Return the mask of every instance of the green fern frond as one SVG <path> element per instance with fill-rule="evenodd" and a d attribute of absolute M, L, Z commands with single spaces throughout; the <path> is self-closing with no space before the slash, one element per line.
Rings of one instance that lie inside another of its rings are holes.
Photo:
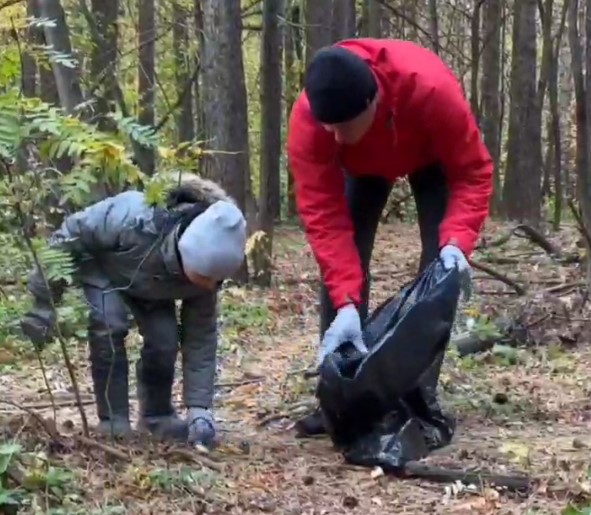
<path fill-rule="evenodd" d="M 111 117 L 117 124 L 118 129 L 133 140 L 145 147 L 156 148 L 159 143 L 159 139 L 158 135 L 153 127 L 140 124 L 134 117 L 124 117 L 118 112 L 111 114 Z"/>
<path fill-rule="evenodd" d="M 58 248 L 54 248 L 47 246 L 45 246 L 39 249 L 37 256 L 48 280 L 53 281 L 65 280 L 68 284 L 72 284 L 73 276 L 76 270 L 72 257 L 66 252 Z"/>

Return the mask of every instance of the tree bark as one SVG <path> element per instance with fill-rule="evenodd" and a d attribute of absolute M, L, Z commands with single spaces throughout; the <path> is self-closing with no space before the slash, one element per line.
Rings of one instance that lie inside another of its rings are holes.
<path fill-rule="evenodd" d="M 177 142 L 183 142 L 192 141 L 194 137 L 193 91 L 190 86 L 191 76 L 191 67 L 192 57 L 189 52 L 189 29 L 188 24 L 190 19 L 188 11 L 178 0 L 174 0 L 173 5 L 173 46 L 175 66 L 175 80 L 179 107 L 176 114 L 177 136 Z"/>
<path fill-rule="evenodd" d="M 255 211 L 250 180 L 247 97 L 242 53 L 240 0 L 202 0 L 204 36 L 204 46 L 202 54 L 203 88 L 202 92 L 204 115 L 204 121 L 208 150 L 218 151 L 208 157 L 204 172 L 214 180 L 219 181 L 236 200 L 241 209 L 245 210 L 250 224 L 255 220 Z"/>
<path fill-rule="evenodd" d="M 139 0 L 138 4 L 139 16 L 138 28 L 139 36 L 138 44 L 139 48 L 138 81 L 139 109 L 138 121 L 143 125 L 154 126 L 155 116 L 154 103 L 155 97 L 155 0 Z M 149 175 L 153 174 L 155 170 L 155 156 L 152 148 L 141 147 L 140 151 L 141 157 L 139 162 L 143 172 Z"/>
<path fill-rule="evenodd" d="M 70 41 L 69 28 L 67 24 L 64 11 L 59 0 L 38 0 L 39 12 L 40 16 L 46 18 L 51 19 L 55 21 L 55 26 L 44 25 L 44 32 L 46 43 L 51 46 L 57 52 L 71 56 L 72 54 L 72 49 Z M 78 66 L 71 68 L 55 62 L 53 62 L 52 67 L 54 78 L 61 106 L 70 114 L 74 114 L 77 107 L 81 105 L 83 101 L 83 96 L 78 74 Z"/>
<path fill-rule="evenodd" d="M 285 108 L 286 114 L 285 119 L 289 120 L 292 108 L 301 86 L 301 67 L 303 53 L 302 44 L 302 36 L 299 28 L 300 20 L 300 8 L 297 1 L 291 1 L 287 9 L 289 16 L 290 23 L 286 25 L 284 32 L 284 56 L 285 78 Z M 296 217 L 297 209 L 295 198 L 294 183 L 293 177 L 288 168 L 287 181 L 287 214 L 288 218 Z"/>
<path fill-rule="evenodd" d="M 536 26 L 535 19 L 537 4 L 536 0 L 523 0 L 515 4 L 510 99 L 510 112 L 506 176 L 503 191 L 504 211 L 507 218 L 530 223 L 535 226 L 539 223 L 541 216 L 541 182 L 542 164 L 540 139 L 542 135 L 538 107 L 538 98 L 536 93 L 537 49 Z"/>
<path fill-rule="evenodd" d="M 280 219 L 281 198 L 280 193 L 280 179 L 282 116 L 282 53 L 283 49 L 282 32 L 278 21 L 284 14 L 284 0 L 263 0 L 263 27 L 261 45 L 261 88 L 260 92 L 261 120 L 260 162 L 259 229 L 265 232 L 264 261 L 256 272 L 257 282 L 265 287 L 271 285 L 273 232 L 274 223 Z"/>
<path fill-rule="evenodd" d="M 92 49 L 90 70 L 94 83 L 98 85 L 94 100 L 96 104 L 96 119 L 98 127 L 102 130 L 115 130 L 115 123 L 106 116 L 113 110 L 113 104 L 116 95 L 115 89 L 118 85 L 108 78 L 115 77 L 118 59 L 118 33 L 117 20 L 119 5 L 118 0 L 92 0 L 91 5 L 94 21 L 100 40 L 95 41 Z"/>
<path fill-rule="evenodd" d="M 321 48 L 332 43 L 332 26 L 333 0 L 324 0 L 321 2 L 318 0 L 305 0 L 306 52 L 306 63 L 309 63 L 314 54 Z"/>
<path fill-rule="evenodd" d="M 22 76 L 23 94 L 28 97 L 33 97 L 36 95 L 37 87 L 37 66 L 34 55 L 25 50 L 22 57 Z M 28 44 L 32 46 L 38 41 L 37 29 L 30 25 L 27 30 L 27 36 Z M 27 17 L 36 17 L 36 0 L 27 0 L 27 4 L 26 9 L 27 13 Z"/>
<path fill-rule="evenodd" d="M 470 101 L 473 113 L 474 113 L 477 120 L 480 121 L 480 108 L 478 84 L 480 61 L 480 35 L 481 13 L 482 0 L 474 0 L 474 7 L 471 19 L 471 62 Z"/>
<path fill-rule="evenodd" d="M 333 10 L 332 14 L 333 28 L 332 40 L 337 41 L 355 37 L 356 27 L 356 11 L 355 0 L 333 0 Z"/>
<path fill-rule="evenodd" d="M 491 207 L 493 215 L 498 215 L 501 209 L 502 189 L 500 170 L 500 151 L 501 101 L 499 92 L 501 79 L 501 37 L 502 15 L 502 0 L 488 0 L 484 3 L 483 22 L 483 33 L 484 37 L 482 53 L 482 79 L 481 84 L 482 106 L 481 126 L 485 143 L 495 164 L 494 181 L 494 193 Z"/>
<path fill-rule="evenodd" d="M 282 103 L 282 33 L 279 23 L 279 18 L 283 17 L 284 11 L 283 0 L 263 0 L 263 29 L 261 49 L 261 84 L 260 95 L 262 124 L 261 129 L 261 141 L 260 200 L 259 225 L 267 232 L 272 231 L 274 221 L 278 221 L 280 217 L 280 178 Z"/>

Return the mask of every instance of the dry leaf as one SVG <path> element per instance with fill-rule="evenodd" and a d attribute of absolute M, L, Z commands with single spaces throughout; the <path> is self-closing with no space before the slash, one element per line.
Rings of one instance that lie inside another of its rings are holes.
<path fill-rule="evenodd" d="M 525 444 L 520 442 L 507 442 L 502 444 L 499 451 L 510 456 L 512 461 L 525 465 L 530 464 L 530 455 L 531 451 L 529 447 Z"/>
<path fill-rule="evenodd" d="M 370 474 L 372 479 L 376 479 L 384 475 L 384 472 L 382 468 L 378 466 L 377 466 L 372 470 L 371 474 Z"/>

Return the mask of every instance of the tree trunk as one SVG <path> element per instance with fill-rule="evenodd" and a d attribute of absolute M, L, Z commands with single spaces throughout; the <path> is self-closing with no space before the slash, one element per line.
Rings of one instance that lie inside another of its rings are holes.
<path fill-rule="evenodd" d="M 175 78 L 177 94 L 177 101 L 178 107 L 176 110 L 177 142 L 185 142 L 192 141 L 194 137 L 193 92 L 191 86 L 191 63 L 193 60 L 189 52 L 189 29 L 188 24 L 190 19 L 188 11 L 178 0 L 174 0 L 173 5 L 173 46 L 175 66 Z"/>
<path fill-rule="evenodd" d="M 378 38 L 382 37 L 382 7 L 378 0 L 365 0 L 367 3 L 367 36 L 371 38 Z"/>
<path fill-rule="evenodd" d="M 291 1 L 288 8 L 290 24 L 286 24 L 284 32 L 284 55 L 285 77 L 285 106 L 286 114 L 285 119 L 289 120 L 292 108 L 301 86 L 302 50 L 302 35 L 299 27 L 300 23 L 300 8 L 297 1 Z M 297 208 L 295 198 L 293 175 L 288 170 L 287 179 L 287 214 L 288 218 L 294 218 L 297 213 Z"/>
<path fill-rule="evenodd" d="M 39 12 L 40 16 L 49 19 L 54 20 L 55 26 L 44 25 L 44 31 L 46 43 L 51 46 L 57 52 L 71 56 L 72 50 L 70 41 L 69 28 L 67 24 L 64 11 L 59 0 L 38 0 Z M 72 68 L 53 62 L 52 67 L 56 86 L 61 105 L 68 113 L 72 114 L 76 112 L 76 108 L 81 105 L 83 101 L 83 97 L 78 74 L 78 66 Z"/>
<path fill-rule="evenodd" d="M 507 168 L 503 194 L 505 215 L 510 219 L 522 221 L 537 225 L 541 217 L 541 182 L 542 164 L 540 139 L 541 129 L 536 91 L 536 70 L 537 66 L 536 37 L 536 16 L 537 0 L 524 0 L 516 3 L 514 15 L 513 42 L 510 100 L 510 114 L 507 159 Z"/>
<path fill-rule="evenodd" d="M 139 15 L 138 28 L 139 38 L 138 42 L 139 48 L 138 81 L 139 110 L 138 120 L 142 125 L 153 126 L 155 119 L 154 103 L 155 99 L 155 0 L 139 0 L 138 5 Z M 149 175 L 153 174 L 155 170 L 155 156 L 152 148 L 141 147 L 140 151 L 141 157 L 139 162 L 143 172 Z"/>
<path fill-rule="evenodd" d="M 309 63 L 314 54 L 321 48 L 332 43 L 332 24 L 333 0 L 324 0 L 321 2 L 318 0 L 305 0 L 305 6 L 306 45 L 306 63 Z"/>
<path fill-rule="evenodd" d="M 499 92 L 501 77 L 501 48 L 502 0 L 488 0 L 484 3 L 483 22 L 484 39 L 482 53 L 482 78 L 481 87 L 482 103 L 481 124 L 484 140 L 495 164 L 494 181 L 494 193 L 491 206 L 493 215 L 500 214 L 502 195 L 500 169 L 500 150 L 501 100 Z"/>
<path fill-rule="evenodd" d="M 97 125 L 102 130 L 115 130 L 116 126 L 107 116 L 113 109 L 113 104 L 116 95 L 115 90 L 117 83 L 109 79 L 116 76 L 116 71 L 118 59 L 118 32 L 117 21 L 119 5 L 119 0 L 92 0 L 91 5 L 94 22 L 100 39 L 94 42 L 92 51 L 90 68 L 93 81 L 97 86 L 97 92 L 94 96 Z"/>
<path fill-rule="evenodd" d="M 201 5 L 201 0 L 195 0 L 194 5 L 194 19 L 195 31 L 198 43 L 198 47 L 195 65 L 199 68 L 198 78 L 194 83 L 195 126 L 195 135 L 198 140 L 203 140 L 205 136 L 204 129 L 203 112 L 201 88 L 202 86 L 202 63 L 204 43 L 203 30 L 203 15 Z"/>
<path fill-rule="evenodd" d="M 272 251 L 274 222 L 280 219 L 280 175 L 282 119 L 282 53 L 283 49 L 282 32 L 278 20 L 284 16 L 283 0 L 263 0 L 263 26 L 261 42 L 261 85 L 260 94 L 261 116 L 260 162 L 259 229 L 265 233 L 264 244 L 257 254 L 259 259 L 253 262 L 253 274 L 257 282 L 263 286 L 270 286 L 272 275 Z"/>
<path fill-rule="evenodd" d="M 25 50 L 22 56 L 22 76 L 23 94 L 28 97 L 32 97 L 36 96 L 37 86 L 37 66 L 34 55 Z M 29 26 L 27 30 L 27 42 L 31 47 L 38 41 L 37 30 L 34 26 Z M 26 9 L 28 18 L 36 17 L 36 0 L 27 0 L 27 4 Z"/>
<path fill-rule="evenodd" d="M 332 40 L 335 42 L 341 40 L 355 37 L 356 12 L 355 5 L 355 0 L 333 0 L 333 10 L 332 14 L 333 28 Z"/>
<path fill-rule="evenodd" d="M 586 31 L 585 52 L 581 49 L 580 35 L 577 18 L 580 2 L 576 0 L 571 0 L 569 15 L 569 38 L 571 50 L 572 68 L 575 89 L 576 109 L 576 160 L 577 182 L 577 195 L 582 214 L 582 221 L 587 233 L 591 230 L 591 171 L 589 167 L 591 160 L 591 147 L 588 138 L 591 133 L 591 73 L 589 73 L 591 69 L 591 0 L 586 1 L 586 10 L 585 25 Z M 588 238 L 584 238 L 587 249 L 587 288 L 591 288 L 591 243 Z M 584 66 L 587 70 L 585 79 Z"/>
<path fill-rule="evenodd" d="M 430 32 L 432 43 L 432 47 L 435 53 L 439 54 L 441 50 L 440 46 L 439 31 L 439 22 L 437 4 L 437 0 L 429 0 L 429 22 Z"/>
<path fill-rule="evenodd" d="M 262 124 L 261 129 L 261 143 L 260 200 L 259 225 L 266 230 L 271 230 L 274 221 L 278 221 L 280 217 L 280 169 L 281 147 L 282 109 L 282 34 L 278 19 L 284 15 L 283 0 L 263 0 L 263 28 L 261 50 L 261 84 L 260 95 Z"/>
<path fill-rule="evenodd" d="M 591 230 L 591 170 L 588 168 L 591 163 L 591 143 L 588 138 L 591 133 L 591 0 L 586 0 L 586 16 L 585 20 L 586 42 L 586 48 L 585 57 L 586 63 L 585 100 L 585 112 L 586 130 L 584 134 L 585 138 L 585 157 L 584 166 L 578 171 L 585 177 L 580 191 L 580 203 L 582 207 L 584 226 L 587 232 L 588 237 Z M 587 253 L 587 289 L 591 290 L 591 241 L 587 241 L 588 252 Z"/>
<path fill-rule="evenodd" d="M 470 101 L 472 109 L 478 121 L 480 121 L 480 104 L 478 96 L 478 85 L 480 58 L 480 33 L 481 11 L 482 0 L 475 0 L 471 21 L 471 71 L 470 94 Z"/>
<path fill-rule="evenodd" d="M 562 215 L 564 194 L 563 188 L 562 167 L 562 157 L 563 159 L 561 124 L 558 96 L 558 75 L 560 52 L 569 4 L 569 0 L 565 0 L 563 4 L 560 25 L 554 40 L 551 64 L 548 75 L 548 91 L 550 110 L 550 139 L 552 147 L 552 158 L 551 169 L 554 187 L 554 199 L 553 230 L 558 231 L 560 227 Z"/>
<path fill-rule="evenodd" d="M 209 150 L 220 151 L 207 158 L 206 174 L 223 185 L 236 200 L 241 208 L 247 212 L 249 222 L 253 222 L 255 213 L 250 182 L 247 98 L 242 52 L 240 0 L 202 0 L 204 36 L 204 48 L 202 53 L 204 121 Z"/>

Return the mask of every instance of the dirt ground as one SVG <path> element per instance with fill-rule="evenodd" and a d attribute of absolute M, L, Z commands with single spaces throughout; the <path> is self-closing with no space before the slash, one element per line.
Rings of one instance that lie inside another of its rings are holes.
<path fill-rule="evenodd" d="M 559 514 L 569 505 L 590 506 L 587 496 L 589 489 L 591 406 L 589 374 L 591 359 L 586 308 L 578 308 L 578 264 L 557 265 L 538 248 L 516 236 L 504 245 L 475 253 L 474 259 L 514 279 L 529 291 L 518 297 L 510 287 L 476 269 L 472 302 L 462 308 L 459 325 L 472 318 L 520 315 L 521 329 L 527 333 L 527 345 L 518 349 L 503 347 L 461 359 L 452 350 L 446 361 L 441 381 L 442 399 L 457 418 L 457 431 L 452 444 L 425 460 L 429 463 L 467 470 L 482 468 L 499 473 L 523 470 L 536 479 L 530 494 L 517 494 L 483 485 L 442 484 L 422 480 L 390 478 L 376 471 L 348 466 L 326 438 L 295 439 L 293 422 L 314 404 L 313 381 L 304 379 L 301 373 L 313 363 L 317 341 L 317 271 L 300 230 L 286 227 L 277 234 L 276 285 L 268 290 L 233 288 L 225 291 L 222 300 L 222 329 L 216 409 L 221 439 L 219 448 L 204 458 L 197 453 L 144 442 L 108 443 L 108 452 L 73 437 L 81 425 L 59 348 L 47 353 L 46 374 L 58 405 L 57 426 L 62 444 L 46 446 L 50 439 L 30 412 L 53 418 L 40 368 L 34 360 L 0 374 L 0 397 L 28 409 L 30 414 L 7 404 L 0 406 L 3 419 L 27 449 L 37 448 L 50 456 L 50 463 L 74 473 L 57 513 L 135 514 L 186 513 L 372 514 L 473 513 L 524 514 Z M 402 283 L 410 279 L 418 263 L 418 238 L 413 224 L 392 223 L 380 228 L 374 256 L 372 306 L 396 292 Z M 90 424 L 96 423 L 84 343 L 71 348 Z M 551 240 L 567 252 L 576 251 L 574 230 Z M 36 504 L 22 512 L 48 513 L 49 494 L 35 497 Z M 496 239 L 508 228 L 494 225 L 487 229 L 487 241 Z M 129 343 L 131 360 L 138 356 L 139 337 L 133 333 Z M 176 399 L 181 407 L 180 388 L 177 384 Z M 588 513 L 571 508 L 563 513 Z"/>

